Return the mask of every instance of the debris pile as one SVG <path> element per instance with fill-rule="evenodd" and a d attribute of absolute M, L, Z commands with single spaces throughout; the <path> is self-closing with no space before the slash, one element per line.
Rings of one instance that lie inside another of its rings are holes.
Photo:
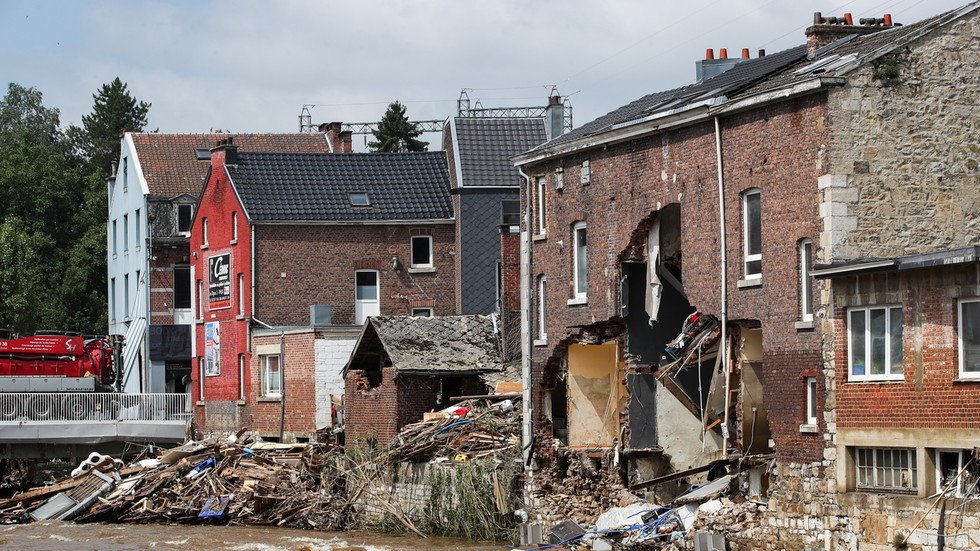
<path fill-rule="evenodd" d="M 49 519 L 74 520 L 78 522 L 106 521 L 139 523 L 162 522 L 226 522 L 232 524 L 269 525 L 327 530 L 345 529 L 350 522 L 351 504 L 347 497 L 346 482 L 341 456 L 316 444 L 280 444 L 265 442 L 242 444 L 213 439 L 187 444 L 164 452 L 158 457 L 143 459 L 125 467 L 110 459 L 86 460 L 74 476 L 52 485 L 20 493 L 0 503 L 0 522 L 7 523 Z"/>
<path fill-rule="evenodd" d="M 520 435 L 520 416 L 513 399 L 507 399 L 491 403 L 488 399 L 470 399 L 438 412 L 427 414 L 421 422 L 406 425 L 386 452 L 392 461 L 423 462 L 432 460 L 443 461 L 452 460 L 458 462 L 492 456 L 519 447 Z"/>

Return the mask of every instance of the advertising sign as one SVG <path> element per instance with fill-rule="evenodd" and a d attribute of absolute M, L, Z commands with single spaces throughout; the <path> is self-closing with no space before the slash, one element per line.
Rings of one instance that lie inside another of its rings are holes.
<path fill-rule="evenodd" d="M 208 258 L 208 286 L 209 308 L 214 309 L 227 308 L 231 306 L 231 281 L 230 277 L 231 269 L 230 253 L 213 256 Z"/>
<path fill-rule="evenodd" d="M 205 366 L 204 368 L 205 376 L 216 376 L 220 375 L 220 333 L 219 322 L 206 322 L 204 326 L 205 352 L 204 356 Z"/>

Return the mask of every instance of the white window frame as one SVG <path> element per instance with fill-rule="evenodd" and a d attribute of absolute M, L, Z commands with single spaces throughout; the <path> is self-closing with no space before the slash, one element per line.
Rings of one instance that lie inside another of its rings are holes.
<path fill-rule="evenodd" d="M 245 382 L 246 376 L 246 367 L 245 354 L 238 354 L 239 372 L 239 400 L 243 401 L 246 400 L 246 386 Z"/>
<path fill-rule="evenodd" d="M 244 277 L 244 273 L 239 273 L 237 276 L 238 298 L 238 316 L 245 316 L 245 292 Z"/>
<path fill-rule="evenodd" d="M 958 378 L 963 379 L 980 379 L 980 370 L 976 371 L 966 371 L 966 362 L 964 342 L 964 334 L 963 330 L 964 326 L 963 312 L 964 310 L 963 305 L 980 303 L 980 297 L 974 297 L 976 298 L 960 299 L 957 306 L 957 338 L 958 360 Z"/>
<path fill-rule="evenodd" d="M 202 247 L 208 247 L 209 243 L 208 236 L 208 221 L 207 217 L 202 217 Z"/>
<path fill-rule="evenodd" d="M 432 307 L 413 307 L 411 310 L 411 316 L 417 316 L 432 317 L 434 316 L 434 312 Z"/>
<path fill-rule="evenodd" d="M 111 296 L 110 307 L 110 321 L 115 322 L 117 318 L 117 299 L 116 278 L 114 277 L 110 279 L 110 292 Z"/>
<path fill-rule="evenodd" d="M 231 217 L 232 231 L 232 235 L 231 244 L 236 244 L 238 240 L 237 214 L 237 211 L 233 211 Z"/>
<path fill-rule="evenodd" d="M 588 254 L 587 250 L 588 244 L 588 233 L 586 221 L 575 223 L 572 227 L 572 251 L 573 261 L 572 266 L 573 270 L 572 274 L 574 299 L 578 301 L 583 301 L 587 300 L 588 284 Z M 585 249 L 583 253 L 584 258 L 580 260 L 579 255 L 579 230 L 585 231 L 586 239 Z M 579 263 L 584 261 L 585 267 L 585 281 L 579 281 Z"/>
<path fill-rule="evenodd" d="M 957 474 L 962 470 L 969 458 L 971 450 L 961 449 L 950 449 L 943 448 L 939 449 L 935 449 L 935 492 L 942 492 L 944 487 L 942 484 L 943 474 L 941 470 L 940 453 L 958 453 L 958 459 L 956 470 Z M 964 491 L 964 481 L 962 475 L 957 482 L 955 491 L 949 495 L 952 497 L 964 499 L 980 499 L 980 493 L 968 497 Z"/>
<path fill-rule="evenodd" d="M 546 301 L 547 297 L 547 277 L 544 275 L 539 275 L 536 287 L 537 291 L 537 340 L 543 344 L 547 342 L 547 305 Z"/>
<path fill-rule="evenodd" d="M 197 304 L 197 314 L 196 318 L 203 321 L 204 307 L 203 279 L 197 279 L 196 282 Z"/>
<path fill-rule="evenodd" d="M 380 315 L 380 300 L 381 296 L 380 281 L 380 272 L 377 270 L 355 270 L 354 275 L 354 281 L 355 287 L 354 291 L 355 301 L 355 324 L 359 325 L 363 324 L 368 316 L 364 316 L 364 319 L 358 320 L 357 317 L 358 303 L 362 303 L 366 304 L 373 303 L 377 303 L 378 307 L 377 310 Z M 357 273 L 374 273 L 376 278 L 376 282 L 375 286 L 377 291 L 377 298 L 373 300 L 361 299 L 357 298 Z"/>
<path fill-rule="evenodd" d="M 116 256 L 118 252 L 118 248 L 117 245 L 118 241 L 117 237 L 118 235 L 117 224 L 118 220 L 114 219 L 112 222 L 112 252 L 113 256 Z"/>
<path fill-rule="evenodd" d="M 123 283 L 124 287 L 124 321 L 130 321 L 130 307 L 129 300 L 130 296 L 129 287 L 129 274 L 125 274 Z"/>
<path fill-rule="evenodd" d="M 901 381 L 905 379 L 904 364 L 904 311 L 902 311 L 903 317 L 903 367 L 898 373 L 893 372 L 891 353 L 892 344 L 891 323 L 892 309 L 897 308 L 901 311 L 902 307 L 898 304 L 885 304 L 850 308 L 846 310 L 848 374 L 848 381 Z M 871 354 L 870 315 L 871 311 L 885 309 L 885 364 L 886 372 L 882 374 L 871 374 Z M 851 353 L 853 348 L 851 322 L 853 312 L 864 312 L 865 322 L 864 332 L 865 346 L 865 373 L 861 375 L 854 375 L 853 357 Z"/>
<path fill-rule="evenodd" d="M 137 251 L 141 250 L 140 249 L 142 237 L 141 217 L 141 213 L 140 209 L 136 209 L 135 212 L 134 229 L 135 239 L 134 246 Z"/>
<path fill-rule="evenodd" d="M 814 318 L 813 311 L 813 279 L 810 273 L 811 269 L 813 254 L 813 243 L 811 239 L 801 239 L 798 245 L 799 272 L 800 280 L 800 320 L 806 322 L 812 322 Z"/>
<path fill-rule="evenodd" d="M 806 380 L 806 411 L 807 417 L 806 424 L 811 425 L 817 425 L 818 419 L 817 385 L 816 377 L 807 377 Z"/>
<path fill-rule="evenodd" d="M 123 191 L 126 192 L 128 191 L 128 157 L 122 157 L 123 179 Z"/>
<path fill-rule="evenodd" d="M 434 266 L 433 259 L 434 255 L 433 244 L 433 239 L 431 235 L 424 235 L 420 236 L 412 236 L 410 242 L 410 252 L 409 250 L 411 265 L 412 268 L 431 268 Z M 415 263 L 415 253 L 414 255 L 415 248 L 414 244 L 416 239 L 421 240 L 428 240 L 428 246 L 429 256 L 427 262 L 419 263 Z"/>
<path fill-rule="evenodd" d="M 918 456 L 916 448 L 908 448 L 900 447 L 892 448 L 870 447 L 856 447 L 854 450 L 855 488 L 860 491 L 888 492 L 901 493 L 915 493 L 918 489 Z M 893 453 L 897 452 L 906 454 L 908 467 L 904 469 L 897 467 L 887 467 L 878 464 L 878 451 Z M 884 470 L 906 470 L 911 486 L 884 485 Z M 870 468 L 870 473 L 872 477 L 872 484 L 862 484 L 861 468 Z M 867 450 L 871 451 L 872 465 L 862 465 L 861 460 L 862 450 Z M 878 482 L 881 475 L 882 480 Z"/>
<path fill-rule="evenodd" d="M 759 202 L 759 217 L 760 235 L 761 233 L 762 218 L 761 207 L 761 190 L 757 188 L 753 188 L 742 192 L 741 200 L 743 225 L 743 276 L 746 280 L 751 279 L 760 279 L 762 276 L 762 253 L 752 254 L 748 254 L 749 244 L 749 221 L 748 198 L 753 195 L 758 196 Z M 761 264 L 758 273 L 749 273 L 749 264 L 757 261 Z M 762 244 L 760 238 L 760 248 Z"/>
<path fill-rule="evenodd" d="M 261 391 L 261 396 L 267 398 L 281 398 L 284 381 L 284 372 L 282 364 L 282 354 L 278 354 L 260 355 L 261 382 L 262 386 Z M 269 375 L 269 358 L 276 358 L 278 365 L 278 374 L 279 383 L 278 392 L 273 392 L 269 384 L 271 379 Z"/>
<path fill-rule="evenodd" d="M 199 398 L 202 403 L 205 401 L 205 360 L 203 356 L 198 356 L 199 374 Z"/>
<path fill-rule="evenodd" d="M 175 229 L 178 231 L 174 232 L 179 235 L 189 235 L 191 226 L 188 225 L 187 229 L 183 230 L 180 229 L 180 211 L 182 208 L 186 208 L 190 211 L 188 220 L 190 225 L 192 223 L 194 214 L 193 205 L 185 203 L 177 204 L 177 216 Z"/>
<path fill-rule="evenodd" d="M 591 169 L 590 160 L 587 159 L 582 162 L 581 166 L 580 179 L 580 184 L 584 186 L 591 184 Z"/>
<path fill-rule="evenodd" d="M 547 234 L 547 227 L 546 190 L 547 188 L 545 176 L 538 176 L 536 182 L 537 183 L 536 190 L 536 235 L 543 236 Z"/>
<path fill-rule="evenodd" d="M 129 227 L 128 223 L 129 221 L 129 217 L 128 213 L 123 215 L 123 233 L 124 249 L 123 247 L 124 254 L 127 254 L 129 250 Z"/>

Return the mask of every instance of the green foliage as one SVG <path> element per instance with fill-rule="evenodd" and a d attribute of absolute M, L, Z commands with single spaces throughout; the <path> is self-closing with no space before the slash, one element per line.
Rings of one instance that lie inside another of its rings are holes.
<path fill-rule="evenodd" d="M 452 468 L 440 467 L 429 467 L 429 497 L 424 509 L 423 531 L 430 533 L 474 540 L 499 541 L 514 541 L 516 534 L 516 523 L 509 511 L 517 508 L 517 499 L 515 479 L 518 473 L 518 465 L 515 461 L 488 459 L 478 459 L 454 464 Z M 499 492 L 505 498 L 507 513 L 499 513 L 496 496 Z"/>
<path fill-rule="evenodd" d="M 30 231 L 27 226 L 21 219 L 11 216 L 0 223 L 0 327 L 11 328 L 21 333 L 32 332 L 38 325 L 51 320 L 51 298 L 48 294 L 47 285 L 49 278 L 45 251 L 52 250 L 52 245 L 42 233 Z"/>
<path fill-rule="evenodd" d="M 372 132 L 376 140 L 368 144 L 371 149 L 377 152 L 427 151 L 428 143 L 417 139 L 422 133 L 417 124 L 410 122 L 406 114 L 406 107 L 397 100 L 389 105 L 378 125 L 378 130 Z"/>
<path fill-rule="evenodd" d="M 878 65 L 874 73 L 874 77 L 877 79 L 886 81 L 896 79 L 900 76 L 899 63 L 897 58 L 893 56 L 888 56 Z"/>
<path fill-rule="evenodd" d="M 97 94 L 92 95 L 94 102 L 92 112 L 82 117 L 82 128 L 71 127 L 68 133 L 83 159 L 85 159 L 90 169 L 99 173 L 103 178 L 109 174 L 112 162 L 118 158 L 120 138 L 126 131 L 139 132 L 144 130 L 147 123 L 147 115 L 151 104 L 136 99 L 131 96 L 125 83 L 117 77 L 112 82 L 103 85 Z"/>

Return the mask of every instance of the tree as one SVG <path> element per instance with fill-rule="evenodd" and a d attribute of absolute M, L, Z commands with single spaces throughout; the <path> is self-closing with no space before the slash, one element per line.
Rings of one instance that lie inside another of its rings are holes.
<path fill-rule="evenodd" d="M 72 127 L 68 133 L 89 169 L 103 178 L 110 173 L 112 162 L 118 158 L 120 138 L 125 131 L 142 132 L 147 124 L 147 115 L 151 104 L 143 101 L 139 101 L 130 95 L 126 84 L 117 77 L 112 81 L 102 86 L 98 93 L 93 94 L 94 104 L 91 113 L 82 117 L 82 128 Z"/>
<path fill-rule="evenodd" d="M 378 130 L 372 132 L 376 141 L 369 142 L 369 147 L 377 152 L 427 151 L 428 143 L 417 139 L 422 133 L 417 124 L 410 122 L 406 115 L 406 107 L 397 100 L 389 105 L 378 125 Z"/>

